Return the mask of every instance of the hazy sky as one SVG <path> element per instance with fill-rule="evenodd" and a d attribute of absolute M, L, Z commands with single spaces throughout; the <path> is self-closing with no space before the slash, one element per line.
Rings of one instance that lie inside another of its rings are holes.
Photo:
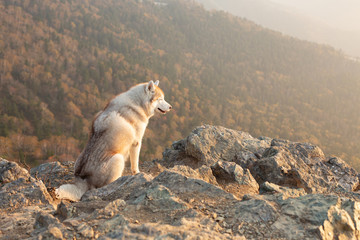
<path fill-rule="evenodd" d="M 300 13 L 304 13 L 314 18 L 316 18 L 329 25 L 338 28 L 346 30 L 360 30 L 360 0 L 268 0 L 273 2 L 280 3 L 283 5 L 287 5 L 296 8 Z"/>

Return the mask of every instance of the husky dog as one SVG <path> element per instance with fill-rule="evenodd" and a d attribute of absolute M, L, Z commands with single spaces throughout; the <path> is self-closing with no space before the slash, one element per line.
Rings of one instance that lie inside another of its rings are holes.
<path fill-rule="evenodd" d="M 75 166 L 75 179 L 74 184 L 66 184 L 61 186 L 55 191 L 57 198 L 78 201 L 87 190 L 101 187 L 110 183 L 122 176 L 126 159 L 130 157 L 132 175 L 139 173 L 139 155 L 143 136 L 149 120 L 156 112 L 164 114 L 172 108 L 164 99 L 164 92 L 158 87 L 159 81 L 149 81 L 149 82 L 136 85 L 129 90 L 117 96 L 110 101 L 103 110 L 95 116 L 87 145 L 76 161 Z"/>

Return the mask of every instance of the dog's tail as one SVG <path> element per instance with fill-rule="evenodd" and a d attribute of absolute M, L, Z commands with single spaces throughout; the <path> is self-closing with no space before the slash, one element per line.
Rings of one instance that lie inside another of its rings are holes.
<path fill-rule="evenodd" d="M 80 200 L 82 196 L 89 188 L 87 181 L 83 179 L 79 178 L 75 178 L 75 183 L 73 184 L 66 184 L 62 185 L 57 189 L 55 191 L 56 197 L 59 199 L 65 199 L 73 201 L 80 201 Z"/>

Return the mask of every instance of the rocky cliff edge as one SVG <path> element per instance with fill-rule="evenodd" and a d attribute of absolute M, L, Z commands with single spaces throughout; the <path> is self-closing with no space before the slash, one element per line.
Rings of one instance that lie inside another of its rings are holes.
<path fill-rule="evenodd" d="M 13 162 L 0 158 L 0 239 L 202 239 L 360 239 L 360 210 L 359 175 L 353 168 L 337 157 L 327 158 L 320 148 L 308 143 L 299 143 L 265 137 L 255 138 L 247 133 L 216 126 L 205 125 L 195 129 L 187 138 L 173 143 L 163 154 L 163 159 L 144 162 L 140 163 L 142 173 L 132 176 L 128 172 L 114 182 L 101 188 L 88 191 L 79 202 L 60 201 L 54 198 L 53 190 L 62 184 L 73 181 L 73 162 L 58 162 L 46 163 L 28 171 Z"/>

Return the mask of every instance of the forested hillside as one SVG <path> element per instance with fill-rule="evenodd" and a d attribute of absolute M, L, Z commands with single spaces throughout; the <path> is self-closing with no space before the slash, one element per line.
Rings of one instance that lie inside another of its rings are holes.
<path fill-rule="evenodd" d="M 121 0 L 2 0 L 0 7 L 0 156 L 32 165 L 49 160 L 75 160 L 85 143 L 93 116 L 105 106 L 107 100 L 137 83 L 157 79 L 174 111 L 151 119 L 143 143 L 141 160 L 150 160 L 161 155 L 162 150 L 173 141 L 183 138 L 196 126 L 203 123 L 220 125 L 249 132 L 255 136 L 263 135 L 285 138 L 295 141 L 309 141 L 322 147 L 327 154 L 337 154 L 359 169 L 360 113 L 360 64 L 347 59 L 340 53 L 328 47 L 298 40 L 262 28 L 252 23 L 222 12 L 207 12 L 203 8 L 185 0 L 168 1 L 166 5 L 147 1 Z"/>

